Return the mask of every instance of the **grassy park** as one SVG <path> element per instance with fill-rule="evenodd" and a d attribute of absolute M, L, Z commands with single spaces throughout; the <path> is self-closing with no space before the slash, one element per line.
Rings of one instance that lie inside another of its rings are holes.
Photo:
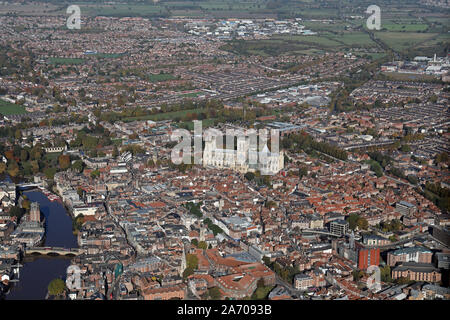
<path fill-rule="evenodd" d="M 28 113 L 27 112 L 23 106 L 14 104 L 1 99 L 0 100 L 0 114 L 5 115 L 24 114 Z"/>

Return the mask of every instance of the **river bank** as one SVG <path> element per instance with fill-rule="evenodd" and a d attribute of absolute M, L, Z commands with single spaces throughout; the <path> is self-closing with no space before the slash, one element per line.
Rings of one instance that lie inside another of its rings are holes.
<path fill-rule="evenodd" d="M 65 279 L 66 275 L 66 270 L 72 259 L 68 257 L 27 256 L 23 259 L 23 266 L 20 270 L 20 281 L 15 283 L 9 294 L 7 295 L 6 300 L 41 300 L 45 299 L 47 292 L 47 287 L 51 280 L 58 278 Z M 30 191 L 24 191 L 30 201 L 39 203 L 40 209 L 46 220 L 46 229 L 45 246 L 55 247 L 78 248 L 77 238 L 72 234 L 72 219 L 62 203 L 58 201 L 50 201 L 47 196 L 38 190 L 32 190 Z"/>

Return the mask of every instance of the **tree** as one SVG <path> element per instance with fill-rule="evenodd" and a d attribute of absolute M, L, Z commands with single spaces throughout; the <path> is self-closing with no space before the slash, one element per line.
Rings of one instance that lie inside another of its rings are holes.
<path fill-rule="evenodd" d="M 117 146 L 114 146 L 112 154 L 112 157 L 116 158 L 119 154 L 119 152 Z"/>
<path fill-rule="evenodd" d="M 6 170 L 7 167 L 5 163 L 1 162 L 0 163 L 0 174 L 3 174 Z"/>
<path fill-rule="evenodd" d="M 247 180 L 252 181 L 255 177 L 254 173 L 252 172 L 247 172 L 244 176 Z"/>
<path fill-rule="evenodd" d="M 81 160 L 77 160 L 72 164 L 72 168 L 77 171 L 77 172 L 82 173 L 84 169 L 84 162 Z"/>
<path fill-rule="evenodd" d="M 84 216 L 82 213 L 75 218 L 73 219 L 72 224 L 73 231 L 76 233 L 80 230 L 84 222 Z"/>
<path fill-rule="evenodd" d="M 370 169 L 375 172 L 376 176 L 379 177 L 383 176 L 383 170 L 381 165 L 376 161 L 372 160 L 370 163 Z"/>
<path fill-rule="evenodd" d="M 9 209 L 9 214 L 11 217 L 16 216 L 18 223 L 24 214 L 26 210 L 17 206 L 14 206 Z"/>
<path fill-rule="evenodd" d="M 210 299 L 215 300 L 220 300 L 220 299 L 222 296 L 218 287 L 213 287 L 209 289 L 208 290 L 208 295 Z"/>
<path fill-rule="evenodd" d="M 37 160 L 34 160 L 30 162 L 31 164 L 31 169 L 33 174 L 34 174 L 38 173 L 40 169 L 39 164 Z"/>
<path fill-rule="evenodd" d="M 402 145 L 401 144 L 400 150 L 403 152 L 410 152 L 411 150 L 410 146 L 406 144 Z"/>
<path fill-rule="evenodd" d="M 20 158 L 21 162 L 24 162 L 28 160 L 29 156 L 28 151 L 24 149 L 22 149 L 20 154 Z"/>
<path fill-rule="evenodd" d="M 70 167 L 71 162 L 70 161 L 70 157 L 67 155 L 63 155 L 63 154 L 58 157 L 58 161 L 59 165 L 62 170 L 65 170 Z"/>
<path fill-rule="evenodd" d="M 53 179 L 56 172 L 56 168 L 52 167 L 54 168 L 46 168 L 44 171 L 45 176 L 49 179 Z"/>
<path fill-rule="evenodd" d="M 385 265 L 387 266 L 380 268 L 380 277 L 382 282 L 390 282 L 392 281 L 391 274 L 391 270 L 389 265 Z"/>
<path fill-rule="evenodd" d="M 350 229 L 355 230 L 357 226 L 357 223 L 359 219 L 359 215 L 355 213 L 351 213 L 348 218 L 349 226 Z"/>
<path fill-rule="evenodd" d="M 440 164 L 438 163 L 444 162 L 444 163 L 449 161 L 449 157 L 447 153 L 445 152 L 442 153 L 437 155 L 435 159 L 436 163 L 437 163 Z"/>
<path fill-rule="evenodd" d="M 31 159 L 33 160 L 37 160 L 41 159 L 43 153 L 42 149 L 40 145 L 35 145 L 31 150 Z"/>
<path fill-rule="evenodd" d="M 9 160 L 13 160 L 14 158 L 14 154 L 13 150 L 9 150 L 5 152 L 5 157 Z"/>
<path fill-rule="evenodd" d="M 17 140 L 21 139 L 22 135 L 20 129 L 17 129 L 15 132 L 15 139 Z"/>
<path fill-rule="evenodd" d="M 59 279 L 54 279 L 49 283 L 48 287 L 48 291 L 50 295 L 56 296 L 62 294 L 66 288 L 65 283 L 63 280 L 58 278 Z"/>
<path fill-rule="evenodd" d="M 198 259 L 196 255 L 191 254 L 187 254 L 186 256 L 186 260 L 187 268 L 192 268 L 190 269 L 196 270 L 198 267 Z"/>
<path fill-rule="evenodd" d="M 353 281 L 359 281 L 359 278 L 360 280 L 363 276 L 363 272 L 360 270 L 357 269 L 352 272 L 353 277 Z"/>
<path fill-rule="evenodd" d="M 82 187 L 78 187 L 77 189 L 77 193 L 81 199 L 82 197 L 83 199 L 83 195 L 84 191 Z"/>
<path fill-rule="evenodd" d="M 413 175 L 408 175 L 407 177 L 408 181 L 412 184 L 416 184 L 414 185 L 418 184 L 419 181 L 418 180 L 417 176 Z"/>
<path fill-rule="evenodd" d="M 28 211 L 29 209 L 30 211 L 31 204 L 30 200 L 26 199 L 25 198 L 22 202 L 22 208 Z"/>
<path fill-rule="evenodd" d="M 305 167 L 301 167 L 299 170 L 299 175 L 300 179 L 305 176 L 307 176 L 308 172 L 307 168 Z"/>
<path fill-rule="evenodd" d="M 194 274 L 194 269 L 188 267 L 188 268 L 185 269 L 183 273 L 183 278 L 185 279 L 191 275 Z"/>
<path fill-rule="evenodd" d="M 97 168 L 96 170 L 92 171 L 90 175 L 91 177 L 91 178 L 95 179 L 100 176 L 100 172 Z"/>
<path fill-rule="evenodd" d="M 368 226 L 368 222 L 367 219 L 363 218 L 359 218 L 357 222 L 358 229 L 361 230 L 367 230 Z"/>
<path fill-rule="evenodd" d="M 204 249 L 205 251 L 207 248 L 207 243 L 204 241 L 200 241 L 198 244 L 198 248 L 200 249 Z"/>
<path fill-rule="evenodd" d="M 191 244 L 197 247 L 198 247 L 198 240 L 196 239 L 192 239 L 191 242 Z"/>
<path fill-rule="evenodd" d="M 20 170 L 19 165 L 14 161 L 12 161 L 8 167 L 8 174 L 13 177 L 15 177 L 19 174 Z"/>
<path fill-rule="evenodd" d="M 263 259 L 262 259 L 265 265 L 270 268 L 272 267 L 272 262 L 271 262 L 269 257 L 265 256 L 264 255 Z"/>

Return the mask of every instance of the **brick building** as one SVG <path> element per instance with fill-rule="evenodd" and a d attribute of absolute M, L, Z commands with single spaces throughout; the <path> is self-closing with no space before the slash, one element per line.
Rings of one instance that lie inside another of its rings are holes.
<path fill-rule="evenodd" d="M 410 262 L 405 262 L 400 265 L 396 267 L 392 270 L 392 279 L 405 278 L 409 280 L 431 282 L 441 282 L 441 274 L 439 270 L 430 264 Z"/>
<path fill-rule="evenodd" d="M 313 286 L 313 278 L 307 274 L 296 274 L 294 280 L 294 287 L 298 290 L 305 290 L 308 288 Z"/>
<path fill-rule="evenodd" d="M 355 248 L 357 255 L 357 265 L 358 269 L 362 270 L 366 270 L 369 266 L 373 266 L 371 265 L 378 266 L 380 263 L 380 249 L 375 247 L 369 247 L 365 246 L 358 242 L 355 242 Z"/>
<path fill-rule="evenodd" d="M 394 266 L 398 263 L 403 262 L 430 263 L 432 262 L 432 255 L 433 255 L 432 251 L 422 247 L 414 247 L 410 248 L 404 248 L 393 251 L 388 253 L 387 258 L 387 262 L 389 266 Z"/>
<path fill-rule="evenodd" d="M 224 296 L 237 299 L 241 299 L 245 297 L 251 296 L 257 287 L 257 283 L 258 279 L 248 274 L 241 274 L 233 274 L 225 276 L 220 277 L 216 279 L 218 286 L 223 292 Z"/>
<path fill-rule="evenodd" d="M 185 299 L 186 295 L 186 288 L 187 288 L 185 284 L 177 284 L 179 285 L 164 287 L 149 289 L 143 291 L 143 294 L 144 300 L 167 300 L 175 298 L 181 299 Z"/>

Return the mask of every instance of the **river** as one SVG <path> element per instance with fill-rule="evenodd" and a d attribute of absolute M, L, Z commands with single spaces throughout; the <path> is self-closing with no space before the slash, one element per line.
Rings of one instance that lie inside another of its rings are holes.
<path fill-rule="evenodd" d="M 20 281 L 14 284 L 14 286 L 6 297 L 7 300 L 44 300 L 47 293 L 47 287 L 50 281 L 56 278 L 66 279 L 66 270 L 70 263 L 71 258 L 67 257 L 26 256 L 22 262 L 23 268 L 20 268 Z M 60 202 L 51 202 L 42 192 L 33 190 L 24 192 L 31 202 L 39 202 L 41 211 L 46 219 L 46 231 L 45 246 L 53 246 L 69 248 L 78 248 L 77 239 L 72 232 L 72 220 L 65 208 Z"/>

